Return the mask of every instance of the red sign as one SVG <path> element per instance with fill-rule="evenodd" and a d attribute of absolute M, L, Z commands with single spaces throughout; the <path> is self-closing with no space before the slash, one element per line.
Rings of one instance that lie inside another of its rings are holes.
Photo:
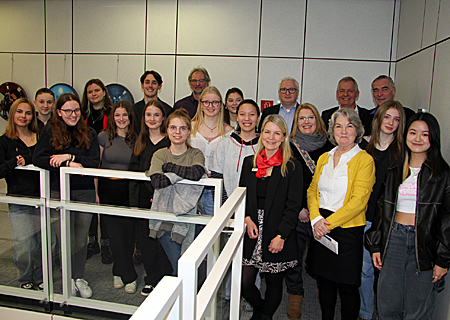
<path fill-rule="evenodd" d="M 261 111 L 262 111 L 266 108 L 273 106 L 273 100 L 261 100 Z"/>

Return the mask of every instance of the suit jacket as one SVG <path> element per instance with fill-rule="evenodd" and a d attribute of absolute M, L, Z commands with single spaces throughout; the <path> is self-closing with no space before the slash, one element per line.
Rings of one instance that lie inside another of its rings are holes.
<path fill-rule="evenodd" d="M 142 99 L 142 100 L 136 103 L 132 106 L 133 109 L 135 114 L 136 124 L 136 131 L 138 135 L 140 132 L 142 117 L 144 109 L 146 103 L 144 99 Z M 163 104 L 166 114 L 166 119 L 169 114 L 173 112 L 173 108 L 169 105 L 160 99 L 158 97 L 157 100 L 161 102 Z"/>
<path fill-rule="evenodd" d="M 266 117 L 271 114 L 279 114 L 281 103 L 280 103 L 264 109 L 262 113 L 258 127 L 258 131 L 261 132 L 263 122 Z M 297 102 L 297 106 L 299 105 Z"/>
<path fill-rule="evenodd" d="M 291 157 L 291 161 L 287 163 L 288 173 L 284 178 L 281 174 L 281 165 L 273 168 L 265 200 L 263 229 L 262 240 L 263 262 L 286 262 L 298 259 L 297 240 L 295 229 L 297 225 L 298 215 L 301 209 L 303 190 L 303 176 L 301 164 L 296 160 Z M 258 226 L 257 211 L 257 184 L 256 171 L 252 171 L 253 165 L 253 156 L 248 156 L 244 160 L 239 186 L 243 187 L 247 187 L 246 204 L 246 216 L 250 216 L 253 222 Z M 276 254 L 270 253 L 268 249 L 271 240 L 279 234 L 286 240 L 282 251 Z M 256 244 L 256 239 L 250 239 L 246 231 L 244 238 L 244 257 L 250 260 Z"/>
<path fill-rule="evenodd" d="M 373 118 L 370 114 L 371 111 L 367 109 L 357 106 L 358 110 L 358 113 L 364 127 L 365 131 L 364 135 L 366 136 L 371 134 L 371 128 L 372 118 Z M 325 110 L 322 113 L 322 118 L 325 123 L 326 127 L 327 131 L 328 130 L 329 124 L 329 119 L 330 121 L 332 115 L 335 111 L 339 109 L 339 106 L 333 108 Z"/>

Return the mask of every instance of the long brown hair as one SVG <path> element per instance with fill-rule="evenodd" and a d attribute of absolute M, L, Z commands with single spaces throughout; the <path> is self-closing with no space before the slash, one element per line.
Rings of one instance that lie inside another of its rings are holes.
<path fill-rule="evenodd" d="M 106 114 L 108 109 L 111 107 L 112 103 L 108 92 L 103 82 L 99 79 L 90 79 L 86 84 L 83 91 L 82 102 L 80 105 L 81 107 L 81 111 L 86 119 L 90 115 L 92 103 L 89 100 L 87 96 L 87 90 L 90 85 L 95 84 L 99 86 L 105 93 L 105 97 L 104 97 L 102 110 L 104 114 Z"/>
<path fill-rule="evenodd" d="M 36 120 L 36 112 L 34 104 L 28 99 L 26 98 L 20 98 L 15 101 L 14 102 L 10 108 L 8 121 L 6 126 L 5 135 L 6 136 L 11 139 L 18 139 L 16 128 L 14 121 L 14 116 L 17 111 L 19 104 L 24 103 L 30 106 L 32 114 L 32 119 L 28 127 L 29 130 L 34 133 L 38 133 L 38 128 Z"/>
<path fill-rule="evenodd" d="M 125 137 L 126 142 L 129 147 L 133 147 L 135 143 L 136 139 L 135 120 L 135 115 L 131 105 L 126 101 L 117 101 L 111 108 L 110 116 L 108 118 L 108 122 L 107 131 L 109 135 L 109 142 L 111 143 L 113 139 L 117 136 L 117 127 L 116 123 L 114 119 L 114 115 L 115 111 L 119 108 L 124 108 L 128 114 L 128 118 L 130 122 Z"/>
<path fill-rule="evenodd" d="M 153 106 L 160 110 L 164 118 L 161 124 L 160 130 L 161 134 L 165 134 L 166 114 L 165 109 L 163 105 L 160 101 L 155 99 L 156 100 L 150 100 L 145 106 L 142 116 L 141 126 L 141 130 L 135 144 L 134 150 L 134 154 L 136 157 L 140 157 L 144 151 L 146 147 L 146 143 L 149 138 L 149 130 L 145 122 L 145 113 L 148 107 Z"/>
<path fill-rule="evenodd" d="M 68 126 L 64 121 L 58 114 L 58 112 L 53 112 L 52 119 L 49 125 L 51 126 L 53 135 L 50 141 L 52 146 L 56 150 L 62 150 L 67 148 L 71 145 L 72 137 L 78 141 L 77 148 L 83 148 L 88 150 L 92 142 L 90 136 L 91 132 L 89 128 L 85 123 L 84 118 L 82 112 L 80 114 L 80 118 L 75 127 L 72 133 L 68 130 Z M 56 103 L 55 109 L 60 110 L 65 103 L 69 101 L 76 101 L 80 107 L 80 100 L 76 95 L 68 93 L 69 94 L 64 94 L 59 97 Z"/>
<path fill-rule="evenodd" d="M 371 137 L 366 149 L 369 154 L 373 155 L 373 152 L 380 141 L 381 126 L 386 113 L 390 109 L 395 109 L 399 112 L 400 118 L 400 122 L 396 132 L 394 134 L 394 138 L 393 142 L 395 147 L 394 150 L 394 154 L 396 157 L 400 156 L 403 138 L 403 134 L 405 126 L 405 113 L 403 107 L 401 103 L 397 101 L 384 101 L 378 108 L 374 116 L 372 123 L 372 128 Z"/>

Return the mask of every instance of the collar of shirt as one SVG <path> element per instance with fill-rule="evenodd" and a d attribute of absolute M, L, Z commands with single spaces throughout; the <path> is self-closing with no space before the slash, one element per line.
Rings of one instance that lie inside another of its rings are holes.
<path fill-rule="evenodd" d="M 282 104 L 281 102 L 280 105 L 280 111 L 282 110 L 288 114 L 291 112 L 294 112 L 295 113 L 298 103 L 296 102 L 294 106 L 290 109 L 285 108 Z"/>
<path fill-rule="evenodd" d="M 361 151 L 362 151 L 358 144 L 354 144 L 356 145 L 349 151 L 341 155 L 341 158 L 345 158 L 347 162 L 352 159 L 355 155 Z M 328 156 L 330 157 L 334 156 L 335 152 L 337 151 L 339 147 L 337 146 L 330 151 L 329 150 Z"/>

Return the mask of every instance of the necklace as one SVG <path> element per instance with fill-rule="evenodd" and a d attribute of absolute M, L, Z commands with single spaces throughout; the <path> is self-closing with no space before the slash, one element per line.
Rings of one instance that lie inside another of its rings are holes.
<path fill-rule="evenodd" d="M 212 128 L 208 126 L 204 121 L 203 123 L 209 130 L 210 128 L 211 134 L 215 128 L 216 130 L 217 124 L 217 122 Z"/>

